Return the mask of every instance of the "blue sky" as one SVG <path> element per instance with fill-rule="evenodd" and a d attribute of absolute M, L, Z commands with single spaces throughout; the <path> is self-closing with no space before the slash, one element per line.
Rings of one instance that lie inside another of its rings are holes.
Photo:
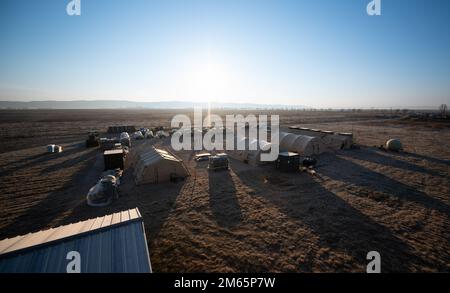
<path fill-rule="evenodd" d="M 367 16 L 366 7 L 370 0 L 222 0 L 197 1 L 191 0 L 81 0 L 81 16 L 67 16 L 66 11 L 67 0 L 30 1 L 26 0 L 1 0 L 0 5 L 0 100 L 20 100 L 127 99 L 137 101 L 183 100 L 305 105 L 316 107 L 357 107 L 436 106 L 450 101 L 450 0 L 382 0 L 382 16 Z"/>

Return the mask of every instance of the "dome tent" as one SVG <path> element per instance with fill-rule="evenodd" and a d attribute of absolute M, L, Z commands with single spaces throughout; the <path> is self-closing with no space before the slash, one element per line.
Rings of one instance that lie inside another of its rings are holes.
<path fill-rule="evenodd" d="M 294 148 L 294 143 L 297 138 L 297 135 L 291 133 L 287 133 L 281 132 L 280 134 L 280 138 L 279 142 L 280 146 L 280 149 L 283 149 L 288 150 Z M 294 151 L 293 149 L 292 151 Z"/>
<path fill-rule="evenodd" d="M 398 139 L 389 139 L 386 143 L 386 149 L 390 150 L 391 151 L 395 151 L 397 152 L 402 150 L 402 144 L 400 140 Z"/>
<path fill-rule="evenodd" d="M 247 152 L 247 159 L 251 164 L 256 165 L 260 165 L 269 162 L 261 161 L 261 154 L 272 151 L 271 150 L 272 144 L 264 140 L 260 140 L 254 139 L 249 144 L 249 148 Z"/>
<path fill-rule="evenodd" d="M 120 135 L 120 142 L 122 145 L 123 146 L 131 147 L 131 140 L 129 134 L 126 132 L 122 132 Z"/>
<path fill-rule="evenodd" d="M 324 151 L 324 146 L 318 138 L 310 136 L 302 135 L 298 135 L 291 133 L 280 132 L 280 150 L 283 151 L 295 152 L 301 155 L 308 156 L 320 154 Z"/>
<path fill-rule="evenodd" d="M 141 131 L 136 131 L 138 132 L 134 132 L 133 135 L 133 139 L 137 140 L 144 139 L 144 136 Z"/>
<path fill-rule="evenodd" d="M 266 163 L 266 162 L 261 161 L 261 154 L 265 152 L 270 152 L 272 144 L 266 141 L 254 139 L 250 141 L 249 138 L 242 138 L 238 141 L 245 144 L 245 150 L 233 150 L 228 152 L 231 158 L 248 163 L 252 165 L 258 165 Z"/>
<path fill-rule="evenodd" d="M 246 162 L 248 161 L 248 154 L 246 150 L 248 145 L 248 138 L 244 137 L 245 138 L 240 138 L 235 146 L 235 149 L 227 152 L 231 158 L 241 161 Z M 239 150 L 237 149 L 239 144 L 243 144 L 245 149 L 243 150 Z"/>
<path fill-rule="evenodd" d="M 320 151 L 323 152 L 329 150 L 350 149 L 353 144 L 353 133 L 347 133 L 332 131 L 313 129 L 297 126 L 290 126 L 288 132 L 298 135 L 302 135 L 314 137 L 318 138 L 322 144 L 325 149 Z"/>

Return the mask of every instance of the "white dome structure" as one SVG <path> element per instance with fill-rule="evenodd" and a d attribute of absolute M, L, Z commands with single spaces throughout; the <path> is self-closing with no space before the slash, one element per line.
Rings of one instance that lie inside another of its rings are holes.
<path fill-rule="evenodd" d="M 398 151 L 402 150 L 402 144 L 400 140 L 398 139 L 391 139 L 386 142 L 386 148 L 391 151 Z"/>
<path fill-rule="evenodd" d="M 272 144 L 266 141 L 254 139 L 250 141 L 249 138 L 241 138 L 236 146 L 236 150 L 229 151 L 228 153 L 230 157 L 253 165 L 260 165 L 266 163 L 266 162 L 261 161 L 261 154 L 271 151 Z M 245 145 L 245 150 L 237 150 L 237 147 L 240 143 Z"/>
<path fill-rule="evenodd" d="M 291 133 L 280 132 L 280 150 L 284 151 L 295 152 L 305 156 L 315 155 L 319 154 L 324 151 L 324 147 L 319 139 L 315 137 L 303 135 L 298 135 Z"/>

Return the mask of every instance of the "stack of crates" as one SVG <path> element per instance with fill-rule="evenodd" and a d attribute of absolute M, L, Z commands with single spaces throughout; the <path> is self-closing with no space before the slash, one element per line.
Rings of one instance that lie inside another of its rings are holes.
<path fill-rule="evenodd" d="M 227 154 L 223 153 L 221 153 L 214 156 L 210 156 L 209 159 L 209 164 L 208 168 L 215 171 L 218 170 L 227 170 L 229 166 L 229 162 Z"/>

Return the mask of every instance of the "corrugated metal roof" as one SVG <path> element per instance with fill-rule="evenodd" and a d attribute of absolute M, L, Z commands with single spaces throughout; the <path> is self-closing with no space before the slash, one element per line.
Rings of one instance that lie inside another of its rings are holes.
<path fill-rule="evenodd" d="M 71 250 L 80 253 L 81 273 L 151 273 L 151 265 L 142 218 L 137 208 L 102 217 L 25 235 L 0 241 L 0 272 L 9 273 L 19 272 L 32 273 L 48 272 L 55 273 L 65 273 L 70 260 L 65 259 Z"/>

